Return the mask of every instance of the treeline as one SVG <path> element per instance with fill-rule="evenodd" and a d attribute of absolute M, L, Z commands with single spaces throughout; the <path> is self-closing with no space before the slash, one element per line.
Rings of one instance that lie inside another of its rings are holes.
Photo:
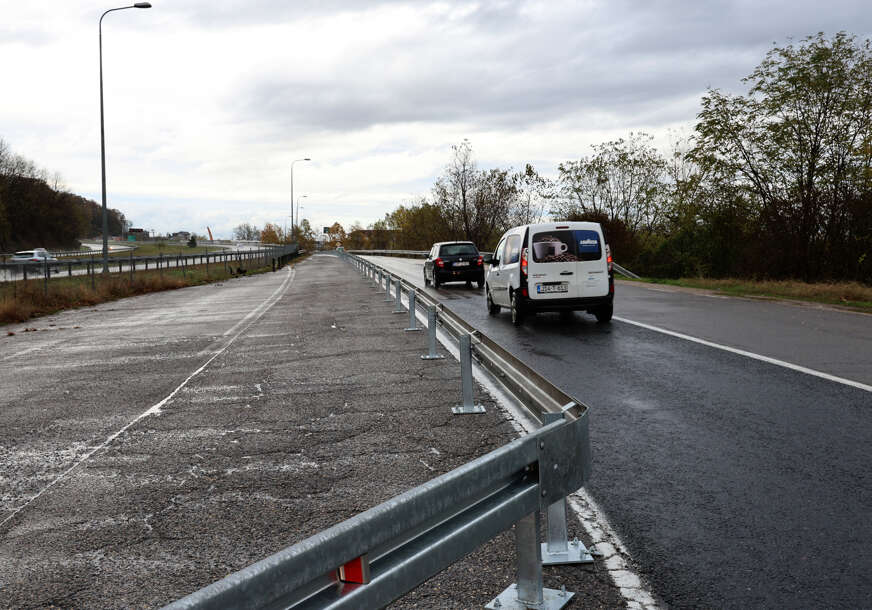
<path fill-rule="evenodd" d="M 66 191 L 57 175 L 52 176 L 23 156 L 12 153 L 4 140 L 0 137 L 0 253 L 37 247 L 56 249 L 77 248 L 80 238 L 102 235 L 102 209 L 100 204 Z M 124 214 L 114 209 L 108 211 L 109 232 L 113 235 L 121 235 L 125 222 Z"/>
<path fill-rule="evenodd" d="M 652 136 L 641 133 L 593 146 L 591 155 L 561 163 L 553 180 L 540 176 L 530 164 L 519 172 L 508 169 L 478 170 L 468 140 L 454 147 L 450 161 L 434 185 L 430 196 L 400 207 L 366 229 L 355 224 L 344 239 L 348 248 L 368 247 L 425 250 L 435 241 L 467 239 L 490 251 L 503 231 L 511 226 L 543 220 L 596 220 L 603 224 L 616 261 L 644 275 L 664 277 L 695 276 L 872 281 L 872 43 L 841 32 L 828 39 L 822 33 L 771 50 L 752 74 L 742 81 L 749 87 L 745 95 L 730 95 L 711 88 L 703 97 L 693 133 L 675 140 L 666 154 L 654 148 Z"/>

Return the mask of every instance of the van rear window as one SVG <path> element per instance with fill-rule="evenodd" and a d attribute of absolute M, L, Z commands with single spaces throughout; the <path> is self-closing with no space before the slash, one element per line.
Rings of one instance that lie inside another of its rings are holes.
<path fill-rule="evenodd" d="M 538 233 L 533 236 L 532 240 L 533 261 L 538 263 L 557 262 L 588 261 L 598 260 L 603 256 L 598 232 L 591 230 L 553 230 Z"/>

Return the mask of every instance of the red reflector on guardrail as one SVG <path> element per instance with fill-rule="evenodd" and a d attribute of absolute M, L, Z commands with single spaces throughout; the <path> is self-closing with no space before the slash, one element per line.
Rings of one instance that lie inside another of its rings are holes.
<path fill-rule="evenodd" d="M 368 584 L 370 581 L 370 572 L 368 558 L 366 554 L 345 564 L 339 568 L 339 580 L 343 582 L 358 584 Z"/>

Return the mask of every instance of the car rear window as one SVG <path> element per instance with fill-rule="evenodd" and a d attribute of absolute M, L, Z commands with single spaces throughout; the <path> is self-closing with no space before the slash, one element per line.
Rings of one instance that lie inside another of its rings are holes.
<path fill-rule="evenodd" d="M 553 230 L 536 233 L 532 239 L 533 261 L 538 263 L 557 262 L 587 261 L 598 260 L 602 257 L 602 250 L 599 235 L 595 230 Z"/>
<path fill-rule="evenodd" d="M 479 250 L 472 244 L 451 244 L 449 245 L 444 245 L 440 247 L 440 255 L 444 256 L 463 255 L 477 255 Z"/>
<path fill-rule="evenodd" d="M 35 256 L 35 253 L 31 251 L 24 251 L 22 252 L 16 252 L 14 256 L 18 257 L 22 257 L 31 258 Z"/>

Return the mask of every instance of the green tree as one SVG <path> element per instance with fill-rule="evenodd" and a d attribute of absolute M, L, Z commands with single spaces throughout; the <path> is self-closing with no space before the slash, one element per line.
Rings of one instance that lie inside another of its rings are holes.
<path fill-rule="evenodd" d="M 872 53 L 869 40 L 862 42 L 842 31 L 829 39 L 822 33 L 770 50 L 762 63 L 743 81 L 749 85 L 748 95 L 731 95 L 712 89 L 703 97 L 693 158 L 706 170 L 740 188 L 750 204 L 750 221 L 758 224 L 757 238 L 767 244 L 767 262 L 770 272 L 809 279 L 842 274 L 845 254 L 863 255 L 852 248 L 869 240 L 856 230 L 867 225 L 869 210 L 855 202 L 868 200 L 872 179 Z"/>

